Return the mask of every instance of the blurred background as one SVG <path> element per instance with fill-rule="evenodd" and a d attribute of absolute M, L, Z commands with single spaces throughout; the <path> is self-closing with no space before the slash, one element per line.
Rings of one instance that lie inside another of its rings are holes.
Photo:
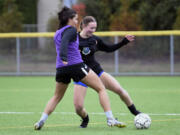
<path fill-rule="evenodd" d="M 85 15 L 93 15 L 97 20 L 98 25 L 97 32 L 128 31 L 143 31 L 180 30 L 180 0 L 103 0 L 93 1 L 87 0 L 11 0 L 0 0 L 0 75 L 55 75 L 55 66 L 56 56 L 55 47 L 53 41 L 53 37 L 24 37 L 26 38 L 12 37 L 11 36 L 4 38 L 2 33 L 16 33 L 23 32 L 27 33 L 38 32 L 38 33 L 45 32 L 55 32 L 58 27 L 57 13 L 64 5 L 73 8 L 78 12 L 80 21 Z M 113 53 L 106 53 L 100 52 L 96 54 L 96 58 L 103 66 L 104 70 L 114 75 L 180 75 L 180 34 L 173 35 L 170 31 L 168 35 L 163 35 L 137 36 L 135 41 Z M 125 36 L 119 36 L 116 35 L 112 36 L 106 36 L 100 37 L 106 42 L 111 44 L 119 41 Z"/>

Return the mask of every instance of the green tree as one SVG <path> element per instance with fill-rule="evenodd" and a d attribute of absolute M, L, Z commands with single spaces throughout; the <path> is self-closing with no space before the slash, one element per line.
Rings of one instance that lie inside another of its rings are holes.
<path fill-rule="evenodd" d="M 132 0 L 128 0 L 124 1 L 125 0 L 120 0 L 122 5 L 120 9 L 116 13 L 111 15 L 111 21 L 110 30 L 122 30 L 120 31 L 125 30 L 123 31 L 128 30 L 141 30 L 141 27 L 139 23 L 138 11 L 134 11 L 130 9 L 131 4 Z"/>
<path fill-rule="evenodd" d="M 111 23 L 111 15 L 115 14 L 119 9 L 120 11 L 121 2 L 118 0 L 113 0 L 113 2 L 110 0 L 91 1 L 89 0 L 80 0 L 80 2 L 83 2 L 85 4 L 86 8 L 86 15 L 90 15 L 95 17 L 98 23 L 98 30 L 102 30 L 101 31 L 105 30 L 109 30 L 109 27 Z"/>
<path fill-rule="evenodd" d="M 98 30 L 116 30 L 114 29 L 122 30 L 120 29 L 127 30 L 166 30 L 173 29 L 173 24 L 174 26 L 175 20 L 178 23 L 176 20 L 178 7 L 180 7 L 180 0 L 127 0 L 112 0 L 114 1 L 108 0 L 93 1 L 85 0 L 79 0 L 84 3 L 85 3 L 86 7 L 86 14 L 94 16 L 97 20 L 98 24 Z"/>
<path fill-rule="evenodd" d="M 173 29 L 180 30 L 180 6 L 177 11 L 177 15 L 176 20 L 173 26 Z"/>
<path fill-rule="evenodd" d="M 0 0 L 0 15 L 2 15 L 3 9 L 4 0 Z"/>
<path fill-rule="evenodd" d="M 0 32 L 20 32 L 22 29 L 22 21 L 23 17 L 21 13 L 22 12 L 19 12 L 15 3 L 14 0 L 5 0 L 4 3 L 3 8 L 3 12 L 1 16 L 0 17 Z"/>
<path fill-rule="evenodd" d="M 18 8 L 18 10 L 22 13 L 23 17 L 23 23 L 26 24 L 36 24 L 37 22 L 37 4 L 38 0 L 16 0 L 15 3 L 17 4 Z"/>
<path fill-rule="evenodd" d="M 140 19 L 141 19 L 144 30 L 169 30 L 173 28 L 173 25 L 176 19 L 176 11 L 178 6 L 180 6 L 180 1 L 178 0 L 163 0 L 165 1 L 157 0 L 144 0 L 141 4 L 139 9 L 140 13 Z"/>
<path fill-rule="evenodd" d="M 37 22 L 37 4 L 38 0 L 13 0 L 15 3 L 18 9 L 18 11 L 22 13 L 23 17 L 23 23 L 26 24 L 36 24 Z M 5 0 L 0 0 L 0 14 L 1 16 L 3 12 L 3 8 Z"/>

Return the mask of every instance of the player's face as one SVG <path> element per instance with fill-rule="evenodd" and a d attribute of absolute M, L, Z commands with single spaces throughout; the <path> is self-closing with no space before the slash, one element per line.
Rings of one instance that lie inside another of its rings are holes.
<path fill-rule="evenodd" d="M 85 32 L 87 37 L 93 36 L 91 35 L 96 31 L 97 25 L 97 23 L 95 22 L 90 22 L 88 25 L 83 28 L 83 29 Z"/>
<path fill-rule="evenodd" d="M 69 25 L 71 25 L 75 27 L 77 26 L 78 22 L 78 15 L 77 14 L 71 19 L 69 19 Z"/>

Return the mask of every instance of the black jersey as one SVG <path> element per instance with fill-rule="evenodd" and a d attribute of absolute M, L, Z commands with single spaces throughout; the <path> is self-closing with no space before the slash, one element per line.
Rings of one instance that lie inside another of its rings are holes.
<path fill-rule="evenodd" d="M 130 41 L 126 38 L 125 38 L 120 42 L 116 44 L 112 44 L 112 45 L 104 43 L 100 38 L 94 35 L 88 38 L 82 38 L 79 33 L 79 47 L 81 54 L 83 60 L 85 64 L 86 64 L 97 74 L 98 74 L 102 71 L 103 71 L 102 67 L 100 65 L 96 60 L 94 55 L 95 53 L 95 52 L 99 51 L 112 52 L 127 44 Z"/>

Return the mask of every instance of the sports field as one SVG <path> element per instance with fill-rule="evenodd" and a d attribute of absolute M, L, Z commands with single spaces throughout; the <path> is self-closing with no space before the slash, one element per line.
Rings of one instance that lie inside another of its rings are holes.
<path fill-rule="evenodd" d="M 180 77 L 118 77 L 117 79 L 126 90 L 128 91 L 135 103 L 137 108 L 143 112 L 148 113 L 152 119 L 152 124 L 149 130 L 136 130 L 133 123 L 134 116 L 130 114 L 130 113 L 126 107 L 119 98 L 118 96 L 111 92 L 108 92 L 111 102 L 112 109 L 115 116 L 121 121 L 127 123 L 127 128 L 107 127 L 105 116 L 99 104 L 97 94 L 92 89 L 88 89 L 88 91 L 85 102 L 85 105 L 90 117 L 90 123 L 87 129 L 78 128 L 81 119 L 74 113 L 73 100 L 73 83 L 71 83 L 61 103 L 57 107 L 54 113 L 49 118 L 41 131 L 34 131 L 33 126 L 35 122 L 39 119 L 44 108 L 47 102 L 54 93 L 55 84 L 54 77 L 0 77 L 0 135 L 161 135 L 180 135 Z"/>

